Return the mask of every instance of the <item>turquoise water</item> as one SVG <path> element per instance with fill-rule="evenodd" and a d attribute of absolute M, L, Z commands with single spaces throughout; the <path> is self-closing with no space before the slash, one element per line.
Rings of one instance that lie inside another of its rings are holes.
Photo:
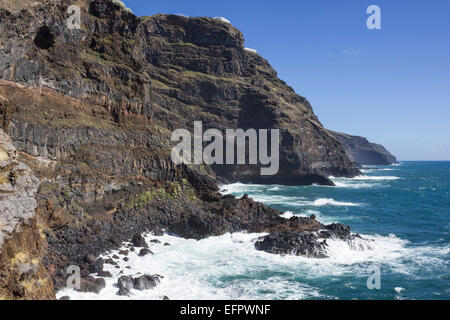
<path fill-rule="evenodd" d="M 363 171 L 365 176 L 354 179 L 332 178 L 338 187 L 324 187 L 320 186 L 300 187 L 249 185 L 235 184 L 223 187 L 237 196 L 247 193 L 253 198 L 273 207 L 288 212 L 287 217 L 291 214 L 305 216 L 314 213 L 319 221 L 326 223 L 339 222 L 352 226 L 352 231 L 375 238 L 374 248 L 362 252 L 348 250 L 340 246 L 332 249 L 333 266 L 326 262 L 315 264 L 318 272 L 314 274 L 314 266 L 309 265 L 303 274 L 287 268 L 281 277 L 293 282 L 298 282 L 316 289 L 319 298 L 360 299 L 450 299 L 450 162 L 403 162 L 393 166 L 376 166 L 366 167 Z M 381 289 L 369 290 L 366 284 L 367 279 L 378 267 L 380 271 Z M 298 268 L 304 268 L 300 262 Z"/>
<path fill-rule="evenodd" d="M 290 300 L 309 299 L 450 299 L 450 196 L 450 162 L 404 162 L 394 166 L 372 167 L 363 169 L 364 176 L 351 179 L 333 178 L 337 187 L 310 186 L 298 187 L 233 184 L 221 187 L 238 196 L 248 193 L 253 198 L 286 212 L 285 218 L 295 215 L 308 216 L 315 214 L 319 220 L 325 223 L 340 222 L 350 225 L 353 231 L 371 241 L 356 241 L 351 247 L 345 241 L 327 240 L 329 258 L 323 259 L 274 255 L 255 250 L 254 243 L 262 234 L 239 233 L 213 237 L 199 241 L 183 239 L 167 234 L 159 238 L 150 234 L 145 237 L 155 255 L 139 257 L 137 252 L 129 252 L 129 262 L 119 260 L 120 270 L 106 264 L 104 269 L 114 276 L 106 279 L 106 287 L 100 294 L 76 292 L 70 289 L 59 291 L 58 297 L 68 295 L 74 299 L 129 299 L 117 295 L 117 280 L 122 274 L 131 275 L 148 273 L 164 275 L 164 279 L 155 289 L 146 291 L 133 290 L 131 299 L 160 299 L 167 295 L 171 300 L 186 299 L 286 299 Z M 368 290 L 367 279 L 374 274 L 374 270 L 379 270 L 380 289 Z M 104 254 L 105 259 L 121 253 L 117 250 Z M 160 239 L 161 244 L 155 244 L 150 241 L 156 238 Z M 163 246 L 167 241 L 171 246 Z"/>

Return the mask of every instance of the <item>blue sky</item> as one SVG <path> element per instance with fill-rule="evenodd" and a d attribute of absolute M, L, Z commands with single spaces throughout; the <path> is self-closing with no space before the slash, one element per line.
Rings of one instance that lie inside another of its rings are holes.
<path fill-rule="evenodd" d="M 202 0 L 169 0 L 159 1 L 125 0 L 126 4 L 139 16 L 160 13 L 184 14 L 191 16 L 223 16 L 231 20 L 232 24 L 243 32 L 247 47 L 256 49 L 278 71 L 279 77 L 293 87 L 295 91 L 309 100 L 324 126 L 330 129 L 367 137 L 369 140 L 383 144 L 401 160 L 450 160 L 450 0 L 391 0 L 387 1 L 341 0 L 294 1 L 280 0 L 275 1 L 233 0 L 224 1 Z M 381 8 L 381 30 L 370 30 L 366 27 L 367 7 L 374 4 Z"/>

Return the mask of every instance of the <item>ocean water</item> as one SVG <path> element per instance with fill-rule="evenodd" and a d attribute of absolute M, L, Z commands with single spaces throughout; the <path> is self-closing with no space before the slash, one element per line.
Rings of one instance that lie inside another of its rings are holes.
<path fill-rule="evenodd" d="M 157 238 L 161 244 L 151 244 L 151 250 L 156 254 L 139 258 L 136 253 L 129 253 L 130 262 L 121 261 L 119 270 L 107 264 L 104 268 L 113 274 L 100 294 L 80 293 L 67 289 L 59 291 L 57 297 L 68 295 L 73 299 L 128 299 L 117 295 L 117 279 L 121 274 L 134 275 L 140 273 L 159 274 L 165 277 L 156 289 L 147 291 L 133 291 L 132 299 L 160 299 L 164 296 L 174 299 L 410 299 L 450 299 L 450 162 L 402 162 L 397 165 L 364 167 L 363 176 L 351 179 L 333 178 L 337 187 L 314 186 L 302 187 L 267 185 L 234 184 L 221 187 L 224 192 L 241 196 L 246 193 L 254 199 L 286 212 L 285 217 L 316 215 L 318 220 L 325 223 L 339 222 L 350 225 L 353 231 L 360 234 L 371 242 L 360 241 L 351 247 L 345 242 L 336 240 L 328 241 L 329 258 L 323 259 L 273 255 L 254 250 L 254 242 L 263 234 L 228 234 L 199 241 L 187 240 L 168 235 L 161 237 L 146 235 L 147 242 Z M 367 279 L 379 270 L 380 289 L 368 290 Z M 110 257 L 118 251 L 105 253 L 104 257 Z"/>

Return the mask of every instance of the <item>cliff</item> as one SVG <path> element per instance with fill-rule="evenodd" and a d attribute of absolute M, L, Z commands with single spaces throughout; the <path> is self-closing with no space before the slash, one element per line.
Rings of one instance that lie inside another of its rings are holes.
<path fill-rule="evenodd" d="M 214 166 L 214 172 L 231 180 L 293 184 L 330 183 L 326 176 L 355 176 L 358 172 L 340 144 L 323 128 L 306 99 L 298 95 L 278 77 L 276 72 L 267 61 L 257 54 L 244 50 L 244 36 L 230 24 L 209 18 L 188 18 L 180 16 L 158 14 L 154 16 L 139 18 L 107 0 L 76 2 L 81 8 L 82 30 L 68 30 L 66 9 L 73 1 L 38 1 L 18 12 L 2 10 L 0 26 L 0 74 L 2 79 L 40 88 L 51 88 L 60 93 L 93 105 L 97 113 L 110 113 L 115 123 L 121 126 L 133 125 L 137 120 L 150 122 L 165 131 L 181 128 L 192 129 L 194 120 L 203 120 L 204 128 L 281 129 L 280 172 L 277 176 L 261 178 L 258 166 Z M 80 125 L 77 121 L 68 119 L 64 124 L 71 127 Z M 21 139 L 13 131 L 9 131 L 13 141 Z M 37 155 L 44 151 L 38 148 Z M 60 121 L 58 127 L 65 127 Z"/>
<path fill-rule="evenodd" d="M 397 162 L 396 157 L 389 152 L 384 146 L 377 144 L 369 142 L 366 138 L 357 136 L 353 136 L 346 134 L 335 132 L 330 131 L 330 133 L 338 139 L 342 144 L 346 152 L 351 160 L 360 165 L 389 165 Z"/>
<path fill-rule="evenodd" d="M 322 230 L 327 227 L 312 218 L 282 219 L 279 212 L 244 196 L 241 200 L 219 194 L 215 175 L 232 180 L 292 184 L 331 183 L 326 175 L 351 176 L 359 173 L 339 142 L 321 125 L 307 100 L 297 94 L 280 79 L 268 62 L 255 53 L 246 51 L 242 34 L 229 24 L 209 18 L 188 18 L 171 15 L 161 15 L 139 18 L 108 0 L 62 0 L 20 1 L 0 0 L 0 105 L 0 124 L 6 133 L 1 141 L 10 141 L 19 152 L 14 159 L 25 171 L 33 185 L 27 196 L 36 200 L 27 207 L 27 218 L 11 219 L 8 210 L 1 210 L 0 217 L 16 222 L 22 232 L 16 233 L 9 226 L 0 261 L 6 278 L 0 278 L 0 294 L 8 298 L 53 298 L 53 288 L 58 289 L 65 285 L 68 265 L 80 266 L 84 283 L 89 283 L 89 274 L 101 272 L 105 262 L 96 259 L 103 251 L 119 247 L 123 241 L 145 232 L 159 234 L 165 230 L 187 238 L 197 239 L 245 230 L 252 232 L 293 232 L 300 238 L 299 233 Z M 219 167 L 174 165 L 170 158 L 172 129 L 193 127 L 194 120 L 202 120 L 205 128 L 277 128 L 281 129 L 281 173 L 266 180 L 260 179 L 258 166 L 235 166 Z M 23 257 L 38 267 L 30 278 L 41 283 L 40 287 L 21 284 L 22 276 L 14 271 Z M 81 7 L 82 30 L 67 29 L 67 7 L 73 3 Z M 288 246 L 306 243 L 314 248 L 315 240 L 309 238 L 305 241 L 296 241 Z M 15 260 L 16 252 L 25 252 Z"/>

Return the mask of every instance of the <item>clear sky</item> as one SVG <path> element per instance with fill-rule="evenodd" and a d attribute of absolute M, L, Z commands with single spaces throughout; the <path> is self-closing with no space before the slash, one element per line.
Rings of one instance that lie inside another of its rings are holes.
<path fill-rule="evenodd" d="M 125 0 L 126 4 L 139 16 L 161 13 L 184 14 L 190 16 L 222 16 L 228 18 L 234 26 L 242 31 L 246 40 L 246 46 L 257 50 L 278 71 L 279 77 L 308 99 L 324 126 L 330 129 L 367 137 L 371 141 L 383 144 L 401 160 L 450 160 L 450 0 L 340 0 L 278 0 L 274 1 L 236 0 L 221 1 L 207 0 Z M 369 16 L 366 12 L 367 7 L 373 4 L 381 8 L 381 30 L 369 30 L 365 24 Z"/>

